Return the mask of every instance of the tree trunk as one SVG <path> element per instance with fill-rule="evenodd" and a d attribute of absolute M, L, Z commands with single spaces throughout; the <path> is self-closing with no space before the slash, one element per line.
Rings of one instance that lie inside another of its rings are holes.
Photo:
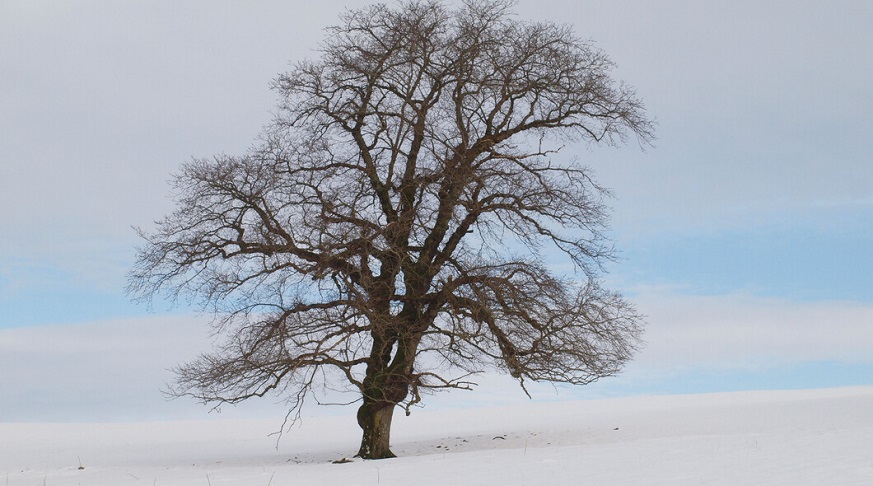
<path fill-rule="evenodd" d="M 390 430 L 395 407 L 407 397 L 412 381 L 411 374 L 418 344 L 421 338 L 421 334 L 414 334 L 399 340 L 395 337 L 387 338 L 383 335 L 374 333 L 374 342 L 362 388 L 363 402 L 357 413 L 358 424 L 362 428 L 363 434 L 360 448 L 357 456 L 366 459 L 382 459 L 396 457 L 390 449 Z M 396 350 L 392 359 L 391 351 L 396 343 Z"/>
<path fill-rule="evenodd" d="M 357 415 L 358 423 L 363 431 L 361 445 L 357 456 L 366 459 L 383 459 L 396 457 L 390 449 L 390 430 L 395 404 L 384 402 L 371 402 L 366 400 L 359 409 Z"/>

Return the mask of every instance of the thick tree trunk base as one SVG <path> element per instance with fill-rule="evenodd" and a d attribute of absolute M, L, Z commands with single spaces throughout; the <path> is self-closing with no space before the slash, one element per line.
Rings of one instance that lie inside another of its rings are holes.
<path fill-rule="evenodd" d="M 359 408 L 357 416 L 358 422 L 363 431 L 362 441 L 357 456 L 363 459 L 383 459 L 397 457 L 390 449 L 390 431 L 395 405 L 388 403 L 365 403 Z"/>

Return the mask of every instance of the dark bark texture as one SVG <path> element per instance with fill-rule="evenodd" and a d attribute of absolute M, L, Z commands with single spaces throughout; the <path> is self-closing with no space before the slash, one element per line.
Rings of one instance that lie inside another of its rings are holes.
<path fill-rule="evenodd" d="M 211 352 L 179 367 L 173 393 L 220 405 L 274 393 L 288 398 L 290 411 L 298 411 L 305 398 L 347 393 L 361 402 L 357 419 L 364 433 L 359 455 L 364 458 L 390 458 L 390 429 L 394 408 L 415 405 L 425 390 L 470 387 L 469 375 L 488 369 L 503 370 L 518 379 L 583 384 L 617 373 L 632 355 L 641 331 L 641 318 L 621 296 L 598 286 L 598 277 L 612 250 L 602 233 L 606 223 L 605 192 L 592 179 L 587 168 L 560 157 L 559 149 L 568 142 L 615 144 L 631 137 L 646 145 L 653 128 L 633 90 L 611 78 L 609 58 L 562 26 L 522 21 L 511 15 L 511 1 L 467 0 L 455 9 L 424 0 L 348 11 L 329 32 L 317 60 L 301 62 L 275 80 L 274 87 L 282 99 L 275 119 L 249 154 L 192 160 L 175 176 L 176 210 L 146 233 L 128 288 L 135 298 L 148 299 L 159 293 L 190 299 L 215 315 L 216 332 L 225 340 Z M 562 254 L 575 269 L 562 277 L 544 262 Z"/>

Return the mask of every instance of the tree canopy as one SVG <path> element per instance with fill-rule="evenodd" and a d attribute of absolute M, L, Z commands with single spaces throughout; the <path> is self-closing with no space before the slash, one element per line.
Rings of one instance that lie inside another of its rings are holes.
<path fill-rule="evenodd" d="M 473 373 L 496 368 L 518 379 L 583 384 L 619 372 L 638 344 L 642 321 L 630 303 L 598 284 L 603 262 L 611 258 L 612 247 L 603 234 L 607 224 L 606 191 L 595 183 L 588 169 L 559 155 L 563 143 L 620 143 L 631 137 L 648 144 L 653 126 L 633 90 L 609 76 L 612 64 L 603 52 L 576 37 L 568 26 L 517 19 L 507 0 L 467 0 L 455 9 L 430 0 L 411 0 L 347 11 L 328 32 L 317 59 L 299 62 L 272 84 L 281 99 L 275 119 L 249 153 L 196 159 L 183 165 L 173 181 L 177 208 L 151 231 L 140 231 L 145 240 L 129 278 L 129 292 L 143 300 L 162 293 L 192 299 L 214 314 L 217 332 L 226 339 L 215 350 L 179 367 L 173 393 L 221 405 L 273 393 L 288 397 L 291 413 L 321 387 L 351 389 L 359 399 L 358 421 L 364 432 L 359 454 L 363 458 L 389 457 L 390 423 L 395 406 L 416 404 L 426 389 L 469 388 Z M 562 254 L 575 270 L 558 274 L 545 260 Z"/>

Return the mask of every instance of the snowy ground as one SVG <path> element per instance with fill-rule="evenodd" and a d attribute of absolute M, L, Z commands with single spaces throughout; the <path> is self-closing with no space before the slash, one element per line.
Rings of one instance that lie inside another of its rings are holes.
<path fill-rule="evenodd" d="M 578 485 L 873 485 L 873 387 L 839 389 L 648 397 L 539 404 L 501 408 L 459 409 L 438 411 L 416 410 L 411 417 L 396 415 L 393 442 L 397 459 L 334 464 L 330 462 L 354 454 L 359 436 L 350 408 L 348 417 L 311 417 L 285 435 L 276 450 L 276 438 L 268 435 L 280 425 L 278 420 L 245 421 L 216 418 L 204 421 L 106 424 L 0 424 L 0 482 L 8 486 L 29 485 L 265 485 L 444 485 L 448 484 L 509 485 L 569 484 Z"/>

